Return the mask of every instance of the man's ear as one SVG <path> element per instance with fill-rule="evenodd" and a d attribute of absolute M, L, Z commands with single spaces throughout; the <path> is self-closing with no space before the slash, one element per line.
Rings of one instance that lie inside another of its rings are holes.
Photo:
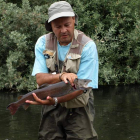
<path fill-rule="evenodd" d="M 74 25 L 75 23 L 75 16 L 71 18 L 74 20 Z"/>

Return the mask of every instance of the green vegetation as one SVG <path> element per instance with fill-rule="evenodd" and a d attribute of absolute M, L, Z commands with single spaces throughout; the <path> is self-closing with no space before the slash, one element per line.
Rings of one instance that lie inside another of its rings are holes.
<path fill-rule="evenodd" d="M 140 84 L 140 13 L 139 9 L 140 5 L 140 1 L 136 0 L 113 0 L 84 0 L 80 1 L 66 0 L 71 3 L 75 11 L 79 17 L 79 23 L 77 29 L 81 30 L 91 37 L 96 43 L 99 55 L 99 85 L 117 85 L 121 84 L 125 85 L 132 84 Z M 48 1 L 44 0 L 37 1 L 33 0 L 24 0 L 20 1 L 16 0 L 0 0 L 0 45 L 1 49 L 0 54 L 0 89 L 16 89 L 17 91 L 24 90 L 31 90 L 36 88 L 36 83 L 35 78 L 31 76 L 32 69 L 34 61 L 34 47 L 37 40 L 40 36 L 47 33 L 44 27 L 45 20 L 47 19 L 47 10 L 50 4 L 54 2 L 55 0 Z"/>

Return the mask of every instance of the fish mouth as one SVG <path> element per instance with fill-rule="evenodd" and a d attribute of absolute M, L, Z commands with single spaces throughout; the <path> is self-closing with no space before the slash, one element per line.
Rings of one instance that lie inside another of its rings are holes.
<path fill-rule="evenodd" d="M 75 84 L 75 88 L 78 89 L 86 89 L 93 88 L 87 85 L 93 80 L 85 79 L 75 79 L 74 84 Z"/>
<path fill-rule="evenodd" d="M 93 80 L 86 79 L 85 83 L 84 88 L 93 88 L 87 85 Z"/>

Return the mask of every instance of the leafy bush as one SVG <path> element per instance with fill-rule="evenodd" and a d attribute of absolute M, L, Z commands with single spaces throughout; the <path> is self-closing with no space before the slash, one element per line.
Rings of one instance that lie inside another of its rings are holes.
<path fill-rule="evenodd" d="M 0 80 L 0 89 L 7 88 L 20 90 L 24 89 L 29 90 L 35 88 L 35 78 L 31 76 L 31 73 L 34 61 L 34 46 L 37 39 L 40 36 L 46 32 L 44 26 L 45 20 L 47 16 L 46 12 L 47 6 L 48 5 L 40 6 L 36 6 L 33 8 L 31 8 L 28 0 L 23 0 L 21 9 L 15 4 L 3 2 L 2 0 L 0 2 L 0 11 L 1 11 L 0 15 L 1 19 L 0 24 L 0 33 L 1 31 L 0 38 L 0 44 L 1 48 L 0 57 L 1 55 L 0 64 L 0 78 L 4 80 Z"/>
<path fill-rule="evenodd" d="M 140 14 L 139 10 L 140 2 L 136 0 L 126 0 L 128 1 L 120 0 L 85 0 L 79 1 L 67 0 L 72 6 L 79 17 L 79 23 L 76 28 L 84 32 L 92 38 L 96 43 L 99 55 L 99 84 L 102 85 L 133 84 L 140 83 L 140 28 Z M 32 69 L 34 61 L 34 46 L 36 41 L 38 37 L 46 33 L 44 26 L 45 21 L 47 18 L 47 10 L 51 3 L 57 0 L 50 1 L 46 1 L 42 0 L 38 1 L 24 0 L 20 1 L 14 0 L 8 0 L 5 2 L 2 0 L 0 0 L 0 44 L 1 48 L 0 55 L 0 78 L 2 79 L 0 82 L 0 89 L 8 88 L 9 89 L 16 89 L 19 91 L 23 89 L 26 90 L 31 90 L 36 87 L 35 78 L 31 76 Z"/>

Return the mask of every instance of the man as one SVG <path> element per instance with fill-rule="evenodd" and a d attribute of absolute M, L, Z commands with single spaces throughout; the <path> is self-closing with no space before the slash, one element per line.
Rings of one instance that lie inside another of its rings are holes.
<path fill-rule="evenodd" d="M 65 1 L 60 1 L 54 3 L 49 7 L 48 12 L 49 17 L 45 24 L 46 30 L 52 32 L 46 35 L 40 37 L 37 42 L 35 48 L 35 56 L 36 56 L 32 75 L 35 75 L 37 83 L 39 86 L 45 83 L 51 84 L 63 81 L 67 84 L 68 79 L 73 87 L 75 78 L 84 79 L 91 79 L 92 81 L 90 85 L 94 88 L 98 88 L 98 56 L 95 43 L 88 37 L 81 32 L 82 31 L 75 30 L 75 26 L 78 23 L 77 16 L 74 12 L 69 3 Z M 47 97 L 45 101 L 40 99 L 34 94 L 35 101 L 26 101 L 27 103 L 34 104 L 39 104 L 44 105 L 42 109 L 42 117 L 40 126 L 39 131 L 39 140 L 97 140 L 97 135 L 93 127 L 94 112 L 93 101 L 93 94 L 91 90 L 88 90 L 86 94 L 82 94 L 84 91 L 80 90 L 61 97 L 55 98 Z"/>

